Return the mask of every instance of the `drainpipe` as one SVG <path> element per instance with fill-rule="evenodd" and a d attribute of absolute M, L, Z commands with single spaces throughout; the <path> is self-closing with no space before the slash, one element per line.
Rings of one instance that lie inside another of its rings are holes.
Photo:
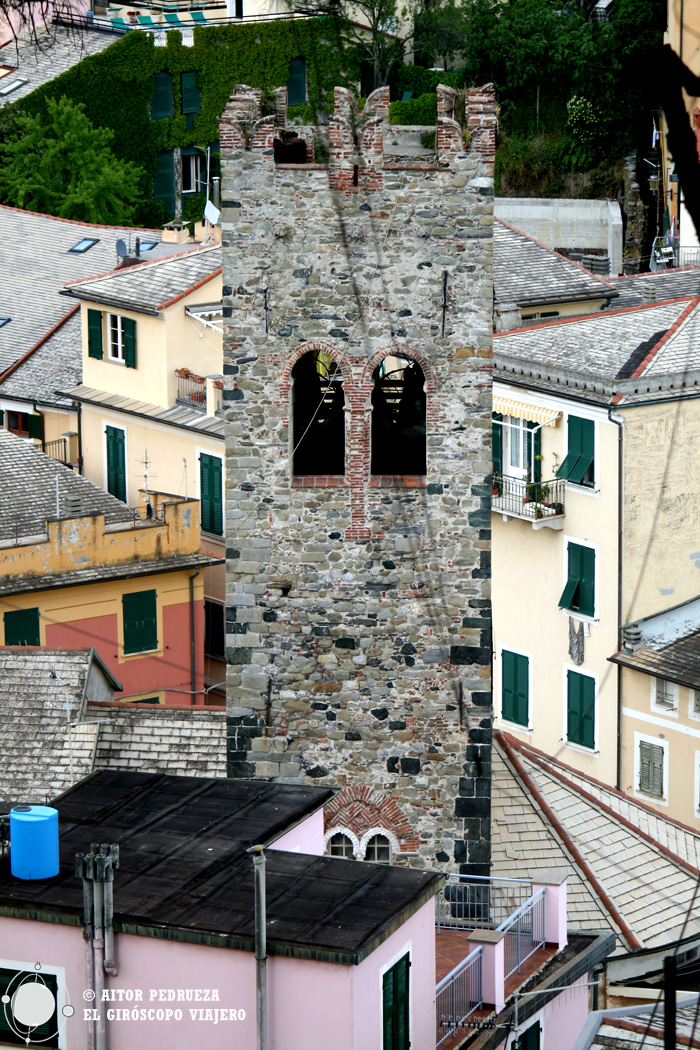
<path fill-rule="evenodd" d="M 113 921 L 113 887 L 114 873 L 113 866 L 110 862 L 106 868 L 103 887 L 104 901 L 104 935 L 105 939 L 104 958 L 104 971 L 111 976 L 117 976 L 119 971 L 115 959 Z M 118 865 L 118 853 L 116 862 Z"/>
<path fill-rule="evenodd" d="M 194 594 L 194 581 L 198 576 L 200 572 L 199 566 L 191 577 L 189 577 L 190 603 L 190 625 L 191 647 L 191 705 L 194 706 L 196 698 L 196 690 L 195 627 Z"/>
<path fill-rule="evenodd" d="M 104 986 L 104 976 L 103 965 L 105 944 L 104 939 L 103 913 L 104 901 L 103 881 L 105 876 L 105 857 L 98 853 L 94 858 L 94 875 L 93 890 L 94 912 L 94 936 L 93 940 L 94 962 L 94 987 L 97 1016 L 95 1023 L 95 1050 L 106 1050 L 106 1012 L 102 1006 Z M 95 843 L 90 847 L 94 850 L 99 848 Z"/>
<path fill-rule="evenodd" d="M 82 435 L 82 406 L 81 402 L 78 402 L 77 414 L 78 432 L 78 462 L 79 474 L 83 475 L 83 458 Z"/>
<path fill-rule="evenodd" d="M 83 933 L 85 952 L 85 989 L 94 989 L 93 923 L 93 896 L 90 878 L 93 871 L 92 858 L 81 853 L 76 853 L 75 875 L 83 880 Z M 91 1017 L 87 1022 L 87 1050 L 95 1050 L 95 1032 L 94 1021 Z"/>
<path fill-rule="evenodd" d="M 262 846 L 258 845 L 249 848 L 247 852 L 253 854 L 255 886 L 255 947 L 256 969 L 256 1018 L 257 1050 L 267 1050 L 267 1011 L 266 966 L 266 921 L 265 854 Z"/>
<path fill-rule="evenodd" d="M 623 475 L 623 421 L 613 418 L 612 409 L 608 408 L 608 420 L 618 427 L 618 474 L 617 541 L 618 545 L 617 586 L 617 646 L 619 651 L 621 644 L 620 626 L 622 622 L 622 553 Z M 622 667 L 618 664 L 616 668 L 617 690 L 617 732 L 616 755 L 616 789 L 621 791 L 622 735 Z"/>

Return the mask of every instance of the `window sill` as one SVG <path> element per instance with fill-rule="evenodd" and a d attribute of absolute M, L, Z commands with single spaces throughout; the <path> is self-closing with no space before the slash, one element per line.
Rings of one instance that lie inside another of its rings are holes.
<path fill-rule="evenodd" d="M 418 475 L 408 474 L 406 475 L 375 475 L 370 477 L 369 484 L 370 488 L 427 488 L 427 475 Z"/>
<path fill-rule="evenodd" d="M 161 648 L 155 648 L 155 649 L 132 652 L 122 652 L 121 659 L 124 660 L 129 660 L 133 658 L 137 658 L 150 655 L 163 655 L 163 652 Z"/>
<path fill-rule="evenodd" d="M 664 806 L 668 806 L 668 799 L 664 796 L 658 796 L 648 792 L 646 792 L 641 789 L 637 788 L 634 792 L 635 797 L 646 801 L 650 803 Z"/>
<path fill-rule="evenodd" d="M 600 489 L 598 488 L 578 484 L 565 480 L 565 491 L 569 492 L 585 494 L 590 496 L 599 497 L 600 493 Z"/>
<path fill-rule="evenodd" d="M 668 708 L 661 706 L 651 705 L 650 709 L 651 713 L 673 718 L 678 719 L 679 713 L 678 708 Z"/>
<path fill-rule="evenodd" d="M 344 475 L 304 475 L 302 476 L 296 476 L 291 479 L 291 488 L 320 488 L 349 487 L 349 483 Z"/>
<path fill-rule="evenodd" d="M 126 364 L 125 360 L 123 360 L 116 358 L 107 357 L 105 360 L 106 363 L 117 364 L 115 365 L 125 366 Z"/>
<path fill-rule="evenodd" d="M 577 611 L 577 610 L 561 608 L 562 613 L 569 618 L 573 618 L 590 625 L 599 625 L 599 618 L 588 616 Z"/>
<path fill-rule="evenodd" d="M 569 740 L 565 739 L 564 742 L 565 747 L 567 747 L 579 753 L 598 758 L 600 753 L 598 749 L 585 746 Z"/>
<path fill-rule="evenodd" d="M 533 729 L 531 725 L 524 725 L 510 721 L 499 715 L 498 720 L 499 724 L 510 730 L 532 735 Z"/>

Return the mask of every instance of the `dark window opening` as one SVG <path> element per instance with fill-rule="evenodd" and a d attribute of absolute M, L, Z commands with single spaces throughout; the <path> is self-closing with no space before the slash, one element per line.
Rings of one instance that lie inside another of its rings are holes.
<path fill-rule="evenodd" d="M 9 317 L 0 317 L 0 328 L 4 326 L 10 322 L 11 318 Z"/>
<path fill-rule="evenodd" d="M 352 841 L 347 835 L 340 833 L 335 833 L 329 840 L 327 846 L 327 854 L 331 856 L 347 859 L 354 859 L 354 850 Z"/>
<path fill-rule="evenodd" d="M 318 350 L 305 354 L 295 365 L 292 371 L 293 384 L 293 473 L 297 476 L 324 474 L 343 475 L 345 471 L 345 428 L 344 395 L 340 369 L 329 354 Z"/>
<path fill-rule="evenodd" d="M 369 862 L 390 864 L 391 862 L 391 845 L 389 840 L 386 836 L 380 835 L 374 835 L 367 842 L 365 854 L 365 860 Z"/>
<path fill-rule="evenodd" d="M 289 64 L 289 76 L 287 84 L 288 104 L 293 105 L 305 104 L 307 102 L 306 65 L 306 61 L 302 56 L 291 60 Z"/>
<path fill-rule="evenodd" d="M 29 436 L 29 414 L 21 412 L 7 411 L 7 428 L 11 433 L 22 436 Z"/>
<path fill-rule="evenodd" d="M 204 607 L 205 615 L 205 637 L 204 650 L 206 655 L 216 659 L 225 659 L 225 607 L 221 604 L 205 599 Z"/>
<path fill-rule="evenodd" d="M 40 616 L 38 608 L 31 608 L 4 613 L 4 633 L 6 646 L 40 646 Z"/>
<path fill-rule="evenodd" d="M 372 442 L 371 473 L 375 475 L 426 475 L 426 402 L 424 373 L 417 363 L 403 356 L 392 355 L 385 358 L 374 373 L 374 387 L 372 397 Z"/>
<path fill-rule="evenodd" d="M 279 137 L 275 137 L 273 141 L 274 159 L 276 164 L 303 164 L 307 162 L 307 149 L 305 141 L 298 137 L 297 133 L 293 131 L 281 130 Z"/>
<path fill-rule="evenodd" d="M 375 76 L 374 63 L 370 61 L 364 60 L 360 64 L 360 90 L 362 98 L 366 98 L 373 92 L 375 85 Z"/>

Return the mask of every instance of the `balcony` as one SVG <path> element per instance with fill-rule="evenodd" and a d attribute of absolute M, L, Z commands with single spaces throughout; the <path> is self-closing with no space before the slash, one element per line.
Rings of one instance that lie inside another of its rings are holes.
<path fill-rule="evenodd" d="M 566 945 L 566 879 L 543 872 L 537 881 L 504 879 L 449 875 L 436 901 L 436 1047 L 451 1050 L 463 1040 L 465 1031 L 503 1009 L 507 1000 L 536 971 Z"/>
<path fill-rule="evenodd" d="M 222 414 L 224 405 L 223 396 L 223 381 L 221 375 L 205 376 L 197 375 L 186 368 L 176 369 L 177 383 L 176 403 L 186 406 L 210 415 Z"/>
<path fill-rule="evenodd" d="M 493 513 L 501 513 L 504 519 L 513 518 L 530 521 L 534 530 L 546 527 L 558 530 L 563 529 L 565 510 L 565 480 L 558 478 L 541 483 L 505 476 L 493 476 L 491 509 Z"/>

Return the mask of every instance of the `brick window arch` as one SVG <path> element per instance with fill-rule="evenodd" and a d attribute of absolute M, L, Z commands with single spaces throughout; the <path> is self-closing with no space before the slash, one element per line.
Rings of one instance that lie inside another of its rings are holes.
<path fill-rule="evenodd" d="M 392 352 L 381 360 L 373 372 L 371 435 L 371 475 L 425 475 L 427 471 L 426 458 L 426 376 L 419 363 L 408 355 Z"/>
<path fill-rule="evenodd" d="M 340 367 L 331 354 L 315 347 L 302 355 L 292 367 L 292 439 L 293 443 L 292 470 L 294 476 L 323 475 L 345 475 L 345 398 Z"/>

